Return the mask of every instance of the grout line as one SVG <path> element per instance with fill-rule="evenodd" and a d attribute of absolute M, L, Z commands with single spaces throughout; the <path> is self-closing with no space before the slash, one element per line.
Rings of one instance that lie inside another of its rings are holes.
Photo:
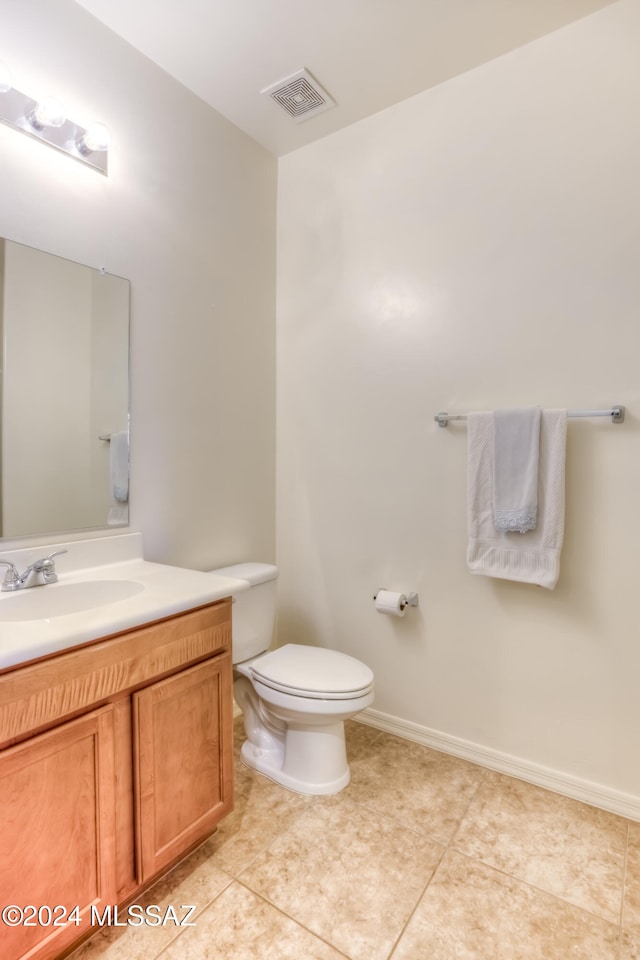
<path fill-rule="evenodd" d="M 489 775 L 489 771 L 485 770 L 478 783 L 475 790 L 468 803 L 463 814 L 460 819 L 456 828 L 452 834 L 446 848 L 450 849 L 459 833 L 463 823 L 465 821 L 470 809 L 480 790 L 484 786 Z"/>
<path fill-rule="evenodd" d="M 347 960 L 352 960 L 352 958 L 316 932 L 310 929 L 302 923 L 295 917 L 284 910 L 265 896 L 259 893 L 239 879 L 235 880 L 240 885 L 253 896 L 260 900 L 271 908 L 303 930 L 320 942 L 324 943 L 328 947 Z"/>
<path fill-rule="evenodd" d="M 196 922 L 209 907 L 229 888 L 234 881 L 234 877 L 224 870 L 216 865 L 216 869 L 227 877 L 227 882 L 217 894 L 198 907 L 197 911 L 192 917 L 192 921 Z M 140 935 L 134 933 L 135 927 L 128 927 L 121 937 L 117 937 L 112 941 L 108 943 L 105 950 L 100 952 L 100 956 L 104 956 L 108 960 L 112 949 L 116 943 L 125 942 L 129 945 L 135 943 L 133 938 Z M 145 890 L 141 896 L 141 901 L 148 896 L 150 900 L 155 885 L 163 884 L 170 877 L 172 872 L 197 852 L 206 843 L 206 839 L 194 851 L 173 867 L 171 871 L 158 879 L 155 884 Z M 179 938 L 188 933 L 190 928 L 180 928 L 176 927 L 176 931 L 161 948 L 158 953 L 154 953 L 148 960 L 158 960 Z M 163 896 L 150 902 L 166 902 L 167 907 L 172 904 L 174 894 L 169 889 Z M 98 930 L 75 950 L 81 951 L 86 945 L 99 938 L 99 932 Z M 69 960 L 74 960 L 75 951 L 69 955 Z M 204 861 L 208 863 L 212 861 L 213 854 Z"/>
<path fill-rule="evenodd" d="M 387 960 L 391 960 L 392 957 L 404 935 L 410 923 L 423 900 L 427 891 L 440 867 L 443 859 L 449 849 L 448 846 L 443 848 L 441 855 L 435 867 L 424 888 L 418 897 L 415 904 L 392 946 L 387 958 Z"/>
<path fill-rule="evenodd" d="M 414 907 L 402 928 L 388 956 L 387 960 L 391 959 L 415 914 L 423 900 L 427 891 L 440 867 L 445 856 L 452 847 L 453 842 L 479 790 L 485 781 L 488 771 L 485 770 L 471 796 L 463 814 L 460 819 L 456 828 L 446 844 L 442 844 L 443 849 L 437 864 L 433 871 L 422 892 L 415 903 Z"/>
<path fill-rule="evenodd" d="M 611 920 L 599 914 L 556 893 L 550 891 L 503 869 L 481 858 L 473 857 L 461 850 L 453 848 L 454 853 L 471 862 L 479 864 L 509 880 L 535 891 L 586 915 L 594 918 L 600 923 L 607 924 L 615 929 L 617 925 L 616 920 Z"/>

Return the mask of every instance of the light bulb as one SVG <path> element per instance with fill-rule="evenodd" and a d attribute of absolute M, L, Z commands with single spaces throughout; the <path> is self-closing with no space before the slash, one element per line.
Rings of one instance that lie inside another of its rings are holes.
<path fill-rule="evenodd" d="M 35 129 L 40 131 L 47 127 L 61 127 L 64 123 L 66 119 L 64 109 L 59 101 L 53 97 L 47 97 L 35 105 L 37 106 L 30 112 L 27 119 Z"/>
<path fill-rule="evenodd" d="M 7 65 L 2 61 L 0 61 L 0 93 L 4 93 L 10 91 L 12 88 L 12 80 L 10 71 Z"/>
<path fill-rule="evenodd" d="M 84 155 L 95 152 L 103 152 L 109 149 L 111 140 L 111 136 L 107 127 L 100 123 L 93 123 L 87 129 L 83 135 L 77 142 L 77 146 L 80 153 Z"/>

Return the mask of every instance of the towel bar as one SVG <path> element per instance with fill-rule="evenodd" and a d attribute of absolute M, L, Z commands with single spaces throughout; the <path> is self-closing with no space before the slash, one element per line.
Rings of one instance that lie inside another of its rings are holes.
<path fill-rule="evenodd" d="M 604 410 L 571 410 L 567 411 L 567 417 L 572 418 L 609 417 L 613 423 L 623 423 L 625 418 L 625 407 L 621 405 L 616 405 L 611 408 Z M 465 414 L 452 415 L 445 412 L 440 412 L 433 417 L 440 427 L 447 427 L 450 420 L 466 420 L 469 415 Z"/>

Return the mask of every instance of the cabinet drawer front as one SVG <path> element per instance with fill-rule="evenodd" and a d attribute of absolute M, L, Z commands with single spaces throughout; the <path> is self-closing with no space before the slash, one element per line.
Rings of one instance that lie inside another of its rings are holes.
<path fill-rule="evenodd" d="M 145 882 L 183 853 L 188 847 L 212 832 L 220 818 L 231 810 L 232 802 L 232 674 L 229 654 L 190 668 L 133 695 L 136 827 L 139 882 Z"/>
<path fill-rule="evenodd" d="M 170 673 L 213 654 L 231 649 L 231 601 L 222 602 L 76 649 L 13 671 L 0 677 L 0 747 L 16 741 L 31 732 L 41 729 Z"/>
<path fill-rule="evenodd" d="M 113 708 L 109 705 L 0 753 L 0 809 L 4 826 L 0 832 L 0 903 L 20 906 L 32 922 L 28 925 L 2 928 L 0 939 L 4 960 L 51 960 L 91 927 L 91 909 L 102 910 L 115 898 L 115 782 L 113 731 Z M 44 911 L 33 917 L 29 908 L 42 906 Z M 62 925 L 70 914 L 73 922 Z"/>

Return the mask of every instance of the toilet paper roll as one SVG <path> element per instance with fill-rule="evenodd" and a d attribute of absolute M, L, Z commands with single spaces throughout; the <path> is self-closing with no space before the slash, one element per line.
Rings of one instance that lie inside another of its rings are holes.
<path fill-rule="evenodd" d="M 377 612 L 403 618 L 405 614 L 407 605 L 407 599 L 406 595 L 401 593 L 380 589 L 377 593 L 375 599 L 375 607 Z"/>

